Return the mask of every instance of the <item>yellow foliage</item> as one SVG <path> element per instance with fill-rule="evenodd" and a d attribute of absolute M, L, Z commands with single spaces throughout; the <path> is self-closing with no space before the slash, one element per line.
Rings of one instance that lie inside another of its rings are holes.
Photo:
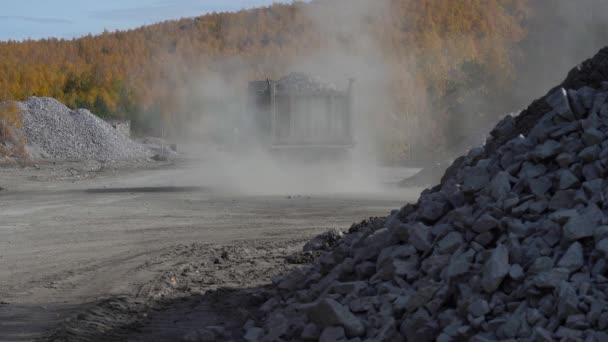
<path fill-rule="evenodd" d="M 15 157 L 24 158 L 26 154 L 25 151 L 25 138 L 21 131 L 23 127 L 22 116 L 22 111 L 15 102 L 10 101 L 0 103 L 0 156 Z"/>

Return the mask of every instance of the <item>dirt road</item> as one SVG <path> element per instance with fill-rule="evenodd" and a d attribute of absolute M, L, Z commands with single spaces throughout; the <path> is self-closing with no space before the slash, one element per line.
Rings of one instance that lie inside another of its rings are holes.
<path fill-rule="evenodd" d="M 211 180 L 205 181 L 204 168 L 190 164 L 151 163 L 104 165 L 94 162 L 67 162 L 24 168 L 0 168 L 0 220 L 0 341 L 27 341 L 35 339 L 70 315 L 109 297 L 138 291 L 185 260 L 178 252 L 196 243 L 198 253 L 207 253 L 215 247 L 228 246 L 247 247 L 274 253 L 271 258 L 298 249 L 305 239 L 331 228 L 347 228 L 354 222 L 373 216 L 385 215 L 390 210 L 416 199 L 420 189 L 355 193 L 303 193 L 249 194 L 219 187 Z M 268 272 L 280 272 L 261 262 L 261 266 L 248 265 L 247 270 L 259 270 L 258 282 L 268 282 Z M 391 170 L 401 177 L 403 170 Z M 220 278 L 215 282 L 220 285 L 226 279 Z"/>

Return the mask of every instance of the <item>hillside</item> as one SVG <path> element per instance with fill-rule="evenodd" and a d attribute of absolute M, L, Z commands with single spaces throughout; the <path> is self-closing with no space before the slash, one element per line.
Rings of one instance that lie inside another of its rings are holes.
<path fill-rule="evenodd" d="M 532 4 L 525 0 L 452 1 L 448 0 L 385 0 L 372 2 L 363 0 L 319 0 L 311 3 L 276 4 L 269 7 L 230 13 L 215 13 L 198 17 L 165 22 L 124 32 L 111 32 L 69 40 L 48 40 L 0 43 L 0 99 L 23 100 L 33 95 L 54 97 L 71 108 L 86 108 L 101 116 L 133 119 L 139 130 L 155 131 L 161 125 L 177 129 L 196 117 L 204 117 L 211 111 L 212 103 L 234 97 L 247 80 L 277 76 L 294 69 L 320 74 L 337 82 L 353 76 L 358 79 L 364 113 L 372 113 L 369 123 L 382 150 L 400 158 L 412 146 L 432 138 L 441 146 L 462 140 L 460 131 L 469 131 L 470 122 L 489 122 L 483 104 L 468 100 L 498 94 L 511 85 L 516 76 L 524 51 L 521 42 L 528 37 L 526 29 L 535 12 Z M 513 105 L 509 94 L 503 94 L 504 109 Z"/>

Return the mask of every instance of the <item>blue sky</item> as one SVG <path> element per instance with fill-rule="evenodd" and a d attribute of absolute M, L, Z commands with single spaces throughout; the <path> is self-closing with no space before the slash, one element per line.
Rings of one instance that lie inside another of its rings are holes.
<path fill-rule="evenodd" d="M 0 14 L 0 40 L 19 40 L 31 38 L 35 39 L 52 37 L 63 38 L 72 38 L 92 33 L 100 33 L 105 29 L 112 31 L 119 29 L 126 29 L 169 19 L 195 16 L 210 12 L 231 11 L 247 8 L 269 5 L 275 2 L 292 2 L 285 0 L 3 0 L 4 5 Z"/>

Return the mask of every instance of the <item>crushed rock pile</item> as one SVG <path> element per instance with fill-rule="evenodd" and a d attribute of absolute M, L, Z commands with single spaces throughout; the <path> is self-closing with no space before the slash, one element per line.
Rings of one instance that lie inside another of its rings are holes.
<path fill-rule="evenodd" d="M 85 159 L 106 161 L 117 160 L 142 159 L 151 156 L 150 150 L 132 140 L 86 109 L 71 110 L 56 100 L 51 98 L 32 97 L 19 104 L 23 112 L 23 122 L 25 135 L 31 150 L 37 151 L 44 156 L 57 159 Z"/>
<path fill-rule="evenodd" d="M 315 263 L 274 280 L 280 292 L 260 307 L 263 318 L 245 324 L 246 339 L 253 341 L 483 341 L 510 340 L 543 341 L 608 341 L 608 198 L 608 52 L 606 48 L 571 72 L 563 83 L 517 116 L 506 116 L 492 131 L 485 145 L 456 160 L 435 188 L 423 192 L 418 202 L 394 211 L 386 218 L 377 218 L 353 226 L 330 251 L 322 255 Z"/>
<path fill-rule="evenodd" d="M 311 94 L 333 92 L 338 91 L 337 85 L 321 80 L 320 78 L 303 73 L 293 72 L 277 81 L 277 93 L 282 94 Z"/>

